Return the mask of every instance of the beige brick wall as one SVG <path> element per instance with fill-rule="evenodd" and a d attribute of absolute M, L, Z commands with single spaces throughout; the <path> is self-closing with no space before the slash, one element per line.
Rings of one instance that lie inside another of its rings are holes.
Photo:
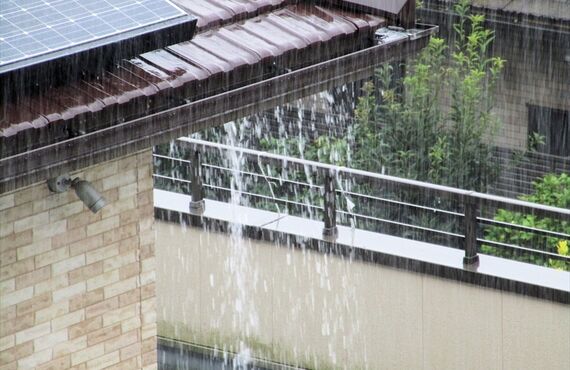
<path fill-rule="evenodd" d="M 92 214 L 77 197 L 72 190 L 61 194 L 50 193 L 44 182 L 0 196 L 0 370 L 17 369 L 104 369 L 156 369 L 156 334 L 154 245 L 151 152 L 146 151 L 94 166 L 75 174 L 91 182 L 106 198 L 108 205 L 96 214 Z"/>

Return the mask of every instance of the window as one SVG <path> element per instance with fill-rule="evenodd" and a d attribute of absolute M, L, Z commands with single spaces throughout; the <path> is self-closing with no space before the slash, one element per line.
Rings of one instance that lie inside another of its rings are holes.
<path fill-rule="evenodd" d="M 528 129 L 529 137 L 532 133 L 536 133 L 544 138 L 544 144 L 538 145 L 536 149 L 541 152 L 553 155 L 566 157 L 570 155 L 570 111 L 528 104 L 528 111 L 529 116 L 528 125 Z"/>

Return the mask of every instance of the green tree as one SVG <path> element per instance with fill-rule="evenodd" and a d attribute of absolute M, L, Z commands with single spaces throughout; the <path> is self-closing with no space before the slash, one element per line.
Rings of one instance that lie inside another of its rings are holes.
<path fill-rule="evenodd" d="M 491 160 L 492 152 L 490 140 L 498 127 L 499 122 L 491 113 L 494 100 L 494 89 L 504 63 L 501 58 L 489 56 L 489 48 L 494 37 L 493 32 L 483 27 L 484 16 L 469 14 L 469 0 L 462 0 L 454 7 L 460 21 L 454 25 L 455 41 L 448 47 L 443 39 L 433 38 L 415 61 L 410 64 L 408 73 L 403 80 L 403 93 L 394 87 L 392 66 L 385 65 L 377 71 L 377 75 L 380 103 L 375 103 L 374 88 L 369 84 L 364 87 L 364 95 L 359 101 L 356 111 L 357 126 L 355 132 L 356 144 L 354 165 L 373 171 L 386 171 L 393 175 L 433 182 L 468 189 L 485 191 L 488 184 L 496 178 L 499 167 Z"/>
<path fill-rule="evenodd" d="M 355 168 L 484 192 L 498 174 L 498 163 L 491 159 L 493 151 L 490 141 L 500 122 L 491 114 L 494 100 L 494 88 L 504 63 L 502 59 L 490 56 L 489 48 L 493 39 L 493 32 L 483 28 L 484 16 L 469 14 L 469 1 L 462 0 L 454 7 L 460 21 L 455 25 L 455 40 L 449 43 L 440 38 L 432 38 L 426 48 L 406 66 L 407 72 L 402 81 L 397 81 L 393 65 L 385 64 L 376 72 L 375 85 L 371 82 L 365 84 L 355 110 L 355 122 L 347 139 L 330 138 L 324 135 L 313 141 L 302 142 L 305 158 L 328 163 L 346 164 Z M 359 203 L 372 216 L 394 220 L 435 229 L 454 232 L 458 226 L 455 221 L 418 211 L 411 212 L 393 207 L 369 207 Z M 441 205 L 438 200 L 423 199 L 419 194 L 399 189 L 384 190 L 383 196 L 397 200 L 430 206 Z M 446 244 L 445 240 L 427 238 L 423 231 L 403 231 L 397 226 L 389 226 L 383 231 Z M 374 195 L 375 186 L 364 183 L 354 183 L 352 191 Z M 283 149 L 284 141 L 276 141 L 264 149 L 292 152 L 296 150 Z M 300 147 L 298 142 L 285 145 Z"/>

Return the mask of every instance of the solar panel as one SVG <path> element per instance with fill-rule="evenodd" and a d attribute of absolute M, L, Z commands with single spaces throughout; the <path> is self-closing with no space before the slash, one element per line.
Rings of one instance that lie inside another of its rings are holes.
<path fill-rule="evenodd" d="M 0 74 L 104 45 L 120 41 L 158 30 L 179 25 L 186 22 L 195 22 L 195 19 L 176 6 L 166 0 L 0 0 Z"/>

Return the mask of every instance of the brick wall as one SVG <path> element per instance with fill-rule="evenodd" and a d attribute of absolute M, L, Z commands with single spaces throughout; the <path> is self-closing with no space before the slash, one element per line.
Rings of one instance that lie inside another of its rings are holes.
<path fill-rule="evenodd" d="M 42 369 L 112 369 L 156 368 L 156 331 L 154 243 L 152 193 L 151 154 L 147 151 L 95 166 L 74 174 L 91 182 L 106 198 L 108 205 L 96 214 L 92 214 L 77 197 L 73 190 L 60 194 L 50 193 L 44 182 L 10 193 L 0 195 L 0 370 L 37 368 Z"/>

